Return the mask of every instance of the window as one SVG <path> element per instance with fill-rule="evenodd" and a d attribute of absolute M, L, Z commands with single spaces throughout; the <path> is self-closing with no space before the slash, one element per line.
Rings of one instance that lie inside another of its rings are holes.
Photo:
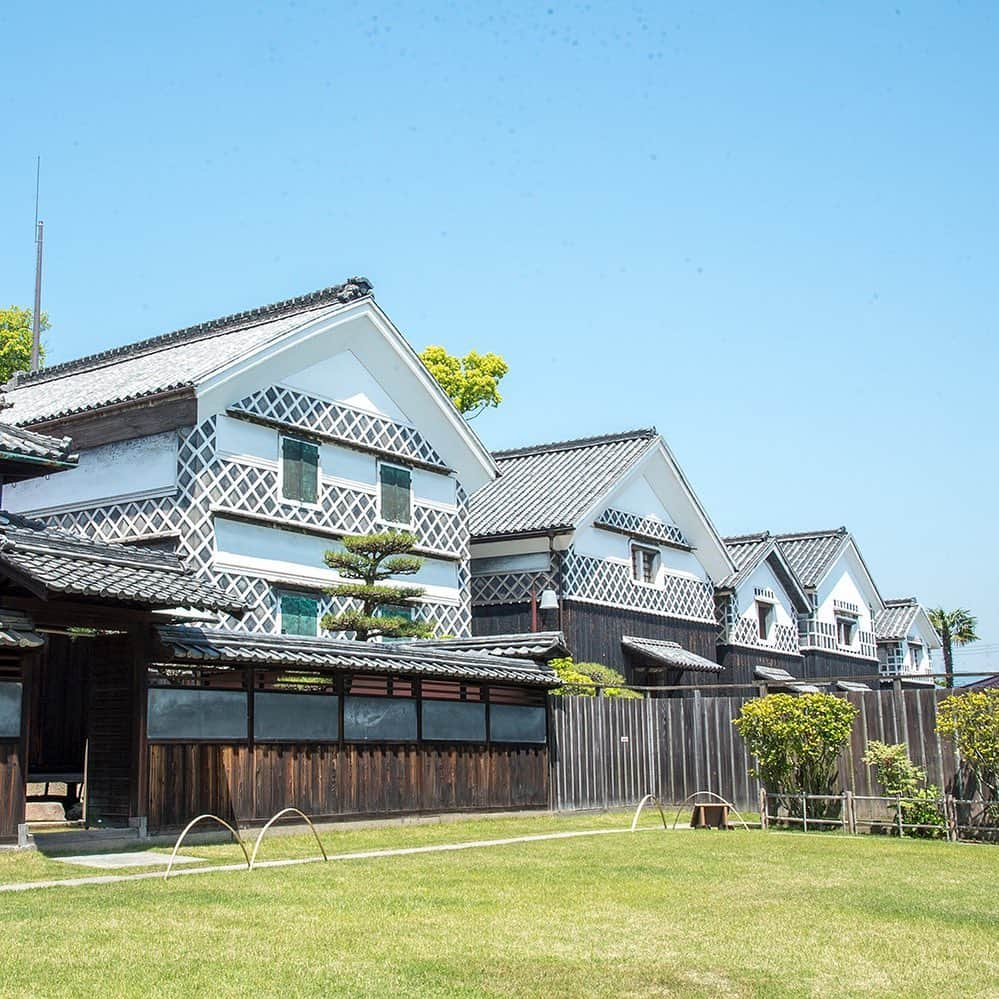
<path fill-rule="evenodd" d="M 20 737 L 21 723 L 22 684 L 18 682 L 1 682 L 0 687 L 0 738 L 9 739 L 15 739 Z"/>
<path fill-rule="evenodd" d="M 910 642 L 909 646 L 911 657 L 911 662 L 913 670 L 917 670 L 921 667 L 923 656 L 923 646 L 916 644 Z"/>
<path fill-rule="evenodd" d="M 218 742 L 246 741 L 248 733 L 248 698 L 245 686 L 245 671 L 239 670 L 200 671 L 167 668 L 161 669 L 151 668 L 148 673 L 148 710 L 147 731 L 149 740 L 213 741 Z"/>
<path fill-rule="evenodd" d="M 282 593 L 280 597 L 280 625 L 282 634 L 315 637 L 318 633 L 318 599 L 304 594 Z"/>
<path fill-rule="evenodd" d="M 315 505 L 318 501 L 319 481 L 319 449 L 317 445 L 282 436 L 281 441 L 281 482 L 280 491 L 282 499 Z"/>
<path fill-rule="evenodd" d="M 379 463 L 380 494 L 380 517 L 383 522 L 395 525 L 409 526 L 412 520 L 411 499 L 411 473 L 409 469 L 395 465 Z"/>
<path fill-rule="evenodd" d="M 253 724 L 255 740 L 263 742 L 330 742 L 339 739 L 339 699 L 336 695 L 336 682 L 334 676 L 305 672 L 268 672 L 256 672 L 255 681 Z"/>
<path fill-rule="evenodd" d="M 837 637 L 837 641 L 840 646 L 853 647 L 857 629 L 857 622 L 855 618 L 837 617 L 836 621 Z"/>
<path fill-rule="evenodd" d="M 774 604 L 765 601 L 757 600 L 756 605 L 759 633 L 759 638 L 764 641 L 769 641 L 771 636 L 772 629 L 775 622 L 776 613 Z"/>
<path fill-rule="evenodd" d="M 632 549 L 632 563 L 633 577 L 636 581 L 650 584 L 655 583 L 658 565 L 659 552 L 655 549 L 647 548 L 635 545 Z"/>

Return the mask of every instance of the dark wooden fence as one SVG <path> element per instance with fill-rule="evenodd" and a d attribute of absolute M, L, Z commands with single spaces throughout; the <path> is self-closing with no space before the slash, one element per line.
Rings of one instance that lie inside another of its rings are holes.
<path fill-rule="evenodd" d="M 630 700 L 573 697 L 552 698 L 552 805 L 561 810 L 633 806 L 647 793 L 655 793 L 662 801 L 680 803 L 696 791 L 710 790 L 734 803 L 740 809 L 758 810 L 760 784 L 751 774 L 752 763 L 732 722 L 749 697 L 714 697 L 698 694 L 685 698 Z M 935 734 L 936 704 L 947 692 L 941 690 L 853 692 L 841 695 L 859 708 L 851 741 L 840 758 L 840 788 L 861 795 L 878 795 L 881 790 L 862 760 L 869 740 L 907 744 L 912 761 L 926 769 L 929 782 L 959 797 L 974 796 L 951 743 Z"/>

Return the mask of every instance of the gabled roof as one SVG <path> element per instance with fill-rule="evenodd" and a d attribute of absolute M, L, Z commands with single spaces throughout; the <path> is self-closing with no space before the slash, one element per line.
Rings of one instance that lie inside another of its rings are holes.
<path fill-rule="evenodd" d="M 876 615 L 874 623 L 875 637 L 878 642 L 901 641 L 906 639 L 921 622 L 923 632 L 928 636 L 930 648 L 940 648 L 942 643 L 926 611 L 915 597 L 885 599 L 885 608 Z"/>
<path fill-rule="evenodd" d="M 809 609 L 808 598 L 788 559 L 774 535 L 769 532 L 729 537 L 722 539 L 737 570 L 720 584 L 720 589 L 733 591 L 739 588 L 762 563 L 767 562 L 797 609 L 803 613 Z"/>
<path fill-rule="evenodd" d="M 460 652 L 474 652 L 511 659 L 531 660 L 537 662 L 547 662 L 553 658 L 566 657 L 569 653 L 563 633 L 557 631 L 517 634 L 503 634 L 443 639 L 421 639 L 409 641 L 405 645 L 419 649 L 436 649 Z"/>
<path fill-rule="evenodd" d="M 678 642 L 624 635 L 621 639 L 622 648 L 648 663 L 652 669 L 675 669 L 717 673 L 723 670 L 723 665 L 695 654 L 684 648 Z"/>
<path fill-rule="evenodd" d="M 560 681 L 553 671 L 522 662 L 507 663 L 493 656 L 468 652 L 461 653 L 426 647 L 415 647 L 412 642 L 385 644 L 285 635 L 268 635 L 239 631 L 210 630 L 192 626 L 163 626 L 158 629 L 160 639 L 174 659 L 206 665 L 222 666 L 246 663 L 301 668 L 320 667 L 368 672 L 440 677 L 487 682 L 509 683 L 548 688 L 558 686 Z"/>
<path fill-rule="evenodd" d="M 269 341 L 327 313 L 343 309 L 371 294 L 372 286 L 365 278 L 356 277 L 336 286 L 217 319 L 29 373 L 20 373 L 6 386 L 6 398 L 11 407 L 3 413 L 8 421 L 22 425 L 42 422 L 194 386 L 211 372 L 239 359 Z"/>
<path fill-rule="evenodd" d="M 45 435 L 4 423 L 0 423 L 0 480 L 8 482 L 31 478 L 74 467 L 78 464 L 78 456 L 72 452 L 72 441 L 69 437 L 58 438 Z"/>
<path fill-rule="evenodd" d="M 169 608 L 180 607 L 240 614 L 246 609 L 245 603 L 236 597 L 200 580 L 172 553 L 85 539 L 8 512 L 0 513 L 0 577 L 6 577 L 43 600 L 56 596 L 66 596 L 101 603 L 147 608 Z"/>
<path fill-rule="evenodd" d="M 470 528 L 473 539 L 573 529 L 581 518 L 637 460 L 653 448 L 660 437 L 652 428 L 493 452 L 501 476 L 473 494 L 470 511 Z"/>
<path fill-rule="evenodd" d="M 785 556 L 803 585 L 810 588 L 817 586 L 849 539 L 849 534 L 844 526 L 835 529 L 818 531 L 775 535 Z"/>
<path fill-rule="evenodd" d="M 919 609 L 918 601 L 914 598 L 899 598 L 885 601 L 885 609 L 876 614 L 875 623 L 875 635 L 878 640 L 904 640 L 913 624 Z"/>

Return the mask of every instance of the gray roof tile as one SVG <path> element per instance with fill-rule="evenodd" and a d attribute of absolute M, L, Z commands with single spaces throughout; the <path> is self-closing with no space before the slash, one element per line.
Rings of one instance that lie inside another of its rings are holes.
<path fill-rule="evenodd" d="M 776 536 L 783 554 L 803 585 L 807 587 L 813 587 L 817 585 L 849 536 L 845 526 L 830 530 L 789 534 L 780 534 Z"/>
<path fill-rule="evenodd" d="M 474 652 L 511 659 L 519 659 L 546 662 L 552 658 L 565 657 L 569 654 L 563 632 L 538 632 L 536 633 L 488 635 L 462 638 L 413 640 L 405 644 L 418 649 L 433 649 Z"/>
<path fill-rule="evenodd" d="M 0 607 L 0 647 L 9 648 L 38 648 L 44 645 L 44 637 L 36 631 L 34 622 L 25 612 L 6 608 Z"/>
<path fill-rule="evenodd" d="M 724 588 L 736 588 L 749 576 L 766 557 L 775 542 L 773 536 L 768 531 L 757 534 L 723 538 L 725 546 L 736 568 L 735 572 L 719 584 Z"/>
<path fill-rule="evenodd" d="M 646 453 L 659 438 L 654 428 L 496 452 L 493 456 L 500 471 L 499 477 L 475 493 L 471 499 L 470 524 L 473 539 L 575 527 L 578 521 L 637 459 Z"/>
<path fill-rule="evenodd" d="M 0 575 L 6 573 L 30 589 L 47 595 L 56 594 L 88 598 L 107 603 L 154 608 L 180 607 L 240 614 L 247 606 L 236 597 L 200 580 L 172 553 L 89 540 L 10 513 L 0 513 Z"/>
<path fill-rule="evenodd" d="M 3 412 L 6 420 L 21 425 L 41 422 L 194 385 L 210 373 L 324 313 L 336 311 L 368 295 L 372 287 L 365 278 L 353 278 L 343 284 L 284 301 L 243 312 L 30 373 L 21 373 L 4 389 L 10 408 Z"/>
<path fill-rule="evenodd" d="M 914 598 L 886 599 L 884 609 L 876 615 L 874 624 L 876 640 L 881 641 L 896 641 L 905 639 L 919 610 L 918 601 Z"/>
<path fill-rule="evenodd" d="M 722 665 L 693 653 L 672 641 L 646 638 L 624 635 L 621 639 L 621 645 L 626 651 L 634 653 L 662 667 L 666 668 L 718 673 L 724 669 Z"/>
<path fill-rule="evenodd" d="M 0 423 L 0 462 L 11 459 L 18 460 L 36 461 L 43 466 L 64 468 L 78 464 L 78 456 L 72 452 L 72 441 L 69 437 L 57 438 L 41 434 L 5 423 Z"/>
<path fill-rule="evenodd" d="M 515 684 L 549 688 L 558 686 L 559 680 L 553 671 L 522 663 L 510 664 L 489 655 L 414 647 L 414 643 L 380 644 L 285 635 L 266 635 L 237 631 L 210 630 L 191 626 L 165 626 L 158 629 L 161 640 L 176 660 L 214 665 L 254 664 L 302 668 L 315 667 Z"/>

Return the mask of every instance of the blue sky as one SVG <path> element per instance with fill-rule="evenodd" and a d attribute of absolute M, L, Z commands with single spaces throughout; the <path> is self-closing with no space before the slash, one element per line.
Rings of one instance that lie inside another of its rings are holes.
<path fill-rule="evenodd" d="M 474 424 L 493 448 L 654 424 L 665 434 L 722 533 L 847 525 L 854 532 L 885 596 L 906 595 L 978 612 L 983 642 L 963 664 L 999 670 L 996 504 L 997 233 L 999 9 L 990 4 L 559 4 L 199 4 L 145 5 L 11 4 L 0 6 L 0 36 L 10 39 L 0 70 L 6 154 L 0 159 L 0 303 L 31 303 L 35 154 L 42 155 L 42 216 L 46 223 L 45 309 L 51 314 L 50 363 L 331 284 L 355 273 L 371 278 L 379 301 L 415 345 L 500 351 L 510 362 L 503 406 Z"/>

